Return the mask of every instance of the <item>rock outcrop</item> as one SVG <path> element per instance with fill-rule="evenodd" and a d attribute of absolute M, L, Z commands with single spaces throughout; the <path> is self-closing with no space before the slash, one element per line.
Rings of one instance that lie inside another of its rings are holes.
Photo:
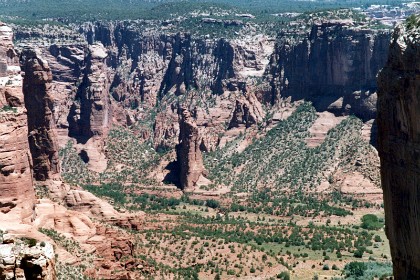
<path fill-rule="evenodd" d="M 38 180 L 45 180 L 60 172 L 56 134 L 54 130 L 55 123 L 53 115 L 53 100 L 51 88 L 52 88 L 52 74 L 47 62 L 40 55 L 35 49 L 24 49 L 21 55 L 21 65 L 24 72 L 23 87 L 24 101 L 28 115 L 28 136 L 30 148 L 33 160 L 34 177 Z"/>
<path fill-rule="evenodd" d="M 7 239 L 0 246 L 0 279 L 11 280 L 15 279 L 26 280 L 38 279 L 41 280 L 52 280 L 57 279 L 55 268 L 55 256 L 53 246 L 47 242 L 40 243 L 40 242 L 33 246 L 29 246 L 21 241 L 17 242 Z"/>
<path fill-rule="evenodd" d="M 32 163 L 28 140 L 27 114 L 23 104 L 23 98 L 21 82 L 20 69 L 18 65 L 18 59 L 12 43 L 13 34 L 10 28 L 0 23 L 0 220 L 5 221 L 10 221 L 15 223 L 26 222 L 30 222 L 33 215 L 33 206 L 35 202 L 35 193 L 33 188 L 32 173 Z"/>
<path fill-rule="evenodd" d="M 381 173 L 384 196 L 386 231 L 390 244 L 393 261 L 395 279 L 420 279 L 420 195 L 420 99 L 420 32 L 419 27 L 413 27 L 409 29 L 402 24 L 395 29 L 392 37 L 387 64 L 380 73 L 378 79 L 379 88 L 378 95 L 378 115 L 377 119 L 378 125 L 379 154 L 381 159 Z"/>
<path fill-rule="evenodd" d="M 101 137 L 106 136 L 107 132 L 112 121 L 112 110 L 109 97 L 110 83 L 110 72 L 107 67 L 106 60 L 108 56 L 107 51 L 101 44 L 97 44 L 89 46 L 85 59 L 82 83 L 78 89 L 76 97 L 76 102 L 74 102 L 69 115 L 69 135 L 79 140 L 80 142 L 85 143 L 92 137 Z"/>
<path fill-rule="evenodd" d="M 201 176 L 203 175 L 204 169 L 202 154 L 200 147 L 202 140 L 196 123 L 187 108 L 180 108 L 180 119 L 179 124 L 180 128 L 179 139 L 179 143 L 176 147 L 177 156 L 177 160 L 179 168 L 179 180 L 181 188 L 186 191 L 193 190 Z"/>
<path fill-rule="evenodd" d="M 266 73 L 271 84 L 272 89 L 266 100 L 270 102 L 275 102 L 279 99 L 291 96 L 293 100 L 305 99 L 313 102 L 318 111 L 329 111 L 338 114 L 354 114 L 365 120 L 374 119 L 376 112 L 376 74 L 385 64 L 390 34 L 386 32 L 349 26 L 343 23 L 327 22 L 319 24 L 314 24 L 311 31 L 306 37 L 296 40 L 285 34 L 280 39 L 276 46 Z"/>
<path fill-rule="evenodd" d="M 99 22 L 94 24 L 89 23 L 81 26 L 80 30 L 90 44 L 97 42 L 101 43 L 110 50 L 109 65 L 116 70 L 111 89 L 113 98 L 128 109 L 136 109 L 141 106 L 146 108 L 155 106 L 156 102 L 167 94 L 172 93 L 179 95 L 185 94 L 188 90 L 199 89 L 206 89 L 221 94 L 229 85 L 228 79 L 241 79 L 250 75 L 262 74 L 274 44 L 261 34 L 258 38 L 243 38 L 236 40 L 195 38 L 187 33 L 168 34 L 144 31 L 137 22 L 121 22 L 113 23 Z"/>
<path fill-rule="evenodd" d="M 261 105 L 253 94 L 250 94 L 246 97 L 237 98 L 234 111 L 232 113 L 232 117 L 229 124 L 229 129 L 236 127 L 244 126 L 248 128 L 262 121 L 265 115 L 264 111 Z"/>

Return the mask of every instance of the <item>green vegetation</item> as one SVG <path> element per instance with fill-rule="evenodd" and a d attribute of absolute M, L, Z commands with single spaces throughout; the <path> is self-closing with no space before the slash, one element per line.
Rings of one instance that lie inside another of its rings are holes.
<path fill-rule="evenodd" d="M 163 273 L 170 273 L 192 277 L 195 273 L 208 272 L 214 273 L 214 279 L 222 278 L 226 275 L 235 275 L 239 277 L 260 273 L 266 268 L 277 264 L 285 267 L 289 271 L 284 271 L 276 275 L 275 279 L 289 279 L 291 273 L 297 264 L 311 260 L 320 261 L 315 267 L 318 271 L 325 270 L 339 271 L 337 264 L 344 260 L 354 260 L 352 253 L 357 250 L 363 250 L 369 255 L 379 254 L 373 252 L 373 233 L 343 226 L 337 227 L 315 226 L 311 224 L 307 226 L 298 226 L 292 223 L 275 223 L 271 221 L 264 221 L 252 222 L 248 219 L 227 215 L 223 217 L 192 214 L 188 211 L 177 215 L 177 223 L 159 223 L 159 231 L 154 228 L 141 230 L 136 234 L 141 245 L 145 250 L 165 257 L 155 260 L 151 257 L 143 259 Z M 388 264 L 370 262 L 360 268 L 364 275 L 371 275 L 375 268 L 380 268 L 377 275 L 383 275 L 388 272 Z M 346 267 L 348 276 L 358 273 L 358 263 Z M 164 264 L 168 260 L 177 260 L 174 267 L 186 267 L 182 269 L 171 268 Z M 177 212 L 168 212 L 168 221 L 173 221 L 173 215 Z M 160 215 L 152 216 L 146 224 L 152 221 Z M 177 209 L 183 206 L 179 205 Z"/>
<path fill-rule="evenodd" d="M 393 275 L 392 272 L 392 264 L 388 262 L 366 262 L 368 263 L 360 262 L 351 262 L 345 265 L 344 272 L 346 279 L 355 280 L 361 280 L 384 279 Z"/>
<path fill-rule="evenodd" d="M 81 248 L 78 242 L 77 242 L 72 239 L 70 239 L 59 233 L 55 230 L 54 229 L 40 228 L 39 231 L 44 234 L 48 236 L 52 239 L 60 246 L 70 253 L 75 253 L 79 254 L 84 252 Z"/>
<path fill-rule="evenodd" d="M 5 105 L 1 108 L 0 109 L 0 113 L 3 112 L 8 112 L 17 113 L 17 109 L 16 107 L 12 107 L 7 105 Z"/>
<path fill-rule="evenodd" d="M 372 4 L 400 5 L 402 0 L 353 0 L 313 1 L 306 0 L 300 1 L 291 0 L 279 1 L 275 0 L 265 1 L 257 1 L 237 0 L 233 1 L 223 0 L 215 0 L 211 1 L 199 0 L 180 1 L 164 0 L 157 1 L 137 0 L 133 1 L 127 0 L 114 1 L 110 0 L 85 0 L 82 5 L 76 0 L 67 1 L 63 0 L 42 0 L 20 1 L 5 0 L 0 2 L 0 15 L 5 16 L 7 20 L 22 24 L 33 24 L 42 23 L 46 20 L 50 23 L 62 23 L 101 20 L 122 20 L 133 19 L 156 20 L 171 20 L 192 13 L 211 11 L 210 17 L 218 16 L 217 11 L 221 9 L 239 14 L 250 13 L 256 16 L 255 21 L 266 22 L 266 21 L 287 20 L 287 18 L 276 17 L 272 14 L 288 12 L 305 12 L 319 10 L 325 10 L 360 7 L 366 7 Z M 194 21 L 187 22 L 189 28 L 194 27 Z"/>
<path fill-rule="evenodd" d="M 282 271 L 284 272 L 280 272 L 282 273 L 278 274 L 276 278 L 279 279 L 286 280 L 290 280 L 290 273 L 288 272 Z"/>
<path fill-rule="evenodd" d="M 59 262 L 56 266 L 57 276 L 57 280 L 93 280 L 93 278 L 88 277 L 83 273 L 86 271 L 86 267 L 83 265 L 70 265 Z"/>
<path fill-rule="evenodd" d="M 372 214 L 367 214 L 362 217 L 362 223 L 361 227 L 364 229 L 371 230 L 377 230 L 383 227 L 383 222 L 380 222 L 380 221 L 376 215 Z"/>
<path fill-rule="evenodd" d="M 413 14 L 406 19 L 406 23 L 407 29 L 412 29 L 419 28 L 420 26 L 420 15 L 417 15 Z"/>
<path fill-rule="evenodd" d="M 25 238 L 21 239 L 30 247 L 33 247 L 37 245 L 37 240 L 33 238 Z"/>
<path fill-rule="evenodd" d="M 363 202 L 348 196 L 335 192 L 318 197 L 313 191 L 324 179 L 322 175 L 338 157 L 341 166 L 348 165 L 358 155 L 364 153 L 369 147 L 362 139 L 359 132 L 363 122 L 354 117 L 350 117 L 341 122 L 338 126 L 328 132 L 327 137 L 321 145 L 313 148 L 308 147 L 305 141 L 310 135 L 308 130 L 317 118 L 315 110 L 310 103 L 304 103 L 287 119 L 278 123 L 273 129 L 269 130 L 263 138 L 257 139 L 241 153 L 235 152 L 236 147 L 245 136 L 240 136 L 222 148 L 210 153 L 205 154 L 205 165 L 209 173 L 209 179 L 216 184 L 232 186 L 233 193 L 251 193 L 250 197 L 246 203 L 235 199 L 231 206 L 231 211 L 248 211 L 248 212 L 290 216 L 295 215 L 316 217 L 321 214 L 343 216 L 352 215 L 351 208 L 363 206 Z"/>
<path fill-rule="evenodd" d="M 91 172 L 87 168 L 85 163 L 81 159 L 71 141 L 69 141 L 64 148 L 59 151 L 59 155 L 61 163 L 62 173 L 63 179 L 71 184 L 75 184 L 88 183 L 93 180 L 93 176 Z"/>

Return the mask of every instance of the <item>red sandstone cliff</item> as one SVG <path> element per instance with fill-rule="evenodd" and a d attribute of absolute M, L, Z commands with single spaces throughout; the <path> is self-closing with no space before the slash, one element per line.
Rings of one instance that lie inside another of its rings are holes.
<path fill-rule="evenodd" d="M 30 222 L 33 215 L 33 206 L 35 202 L 35 195 L 33 187 L 31 164 L 32 164 L 27 135 L 28 134 L 26 110 L 23 105 L 23 99 L 21 83 L 21 78 L 19 72 L 20 68 L 16 66 L 17 60 L 12 41 L 13 35 L 12 30 L 8 27 L 0 23 L 0 213 L 0 220 L 5 221 L 10 221 L 15 223 L 24 222 Z"/>

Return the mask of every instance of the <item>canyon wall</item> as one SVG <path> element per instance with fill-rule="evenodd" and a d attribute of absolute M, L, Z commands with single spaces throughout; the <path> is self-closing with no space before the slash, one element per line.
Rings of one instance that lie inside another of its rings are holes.
<path fill-rule="evenodd" d="M 53 113 L 53 109 L 52 74 L 47 61 L 43 59 L 37 51 L 32 49 L 24 49 L 21 55 L 21 59 L 22 71 L 24 72 L 23 87 L 24 101 L 28 115 L 28 138 L 31 152 L 33 159 L 33 167 L 35 180 L 45 180 L 60 172 L 60 166 L 58 156 L 58 146 L 56 141 L 55 124 Z"/>
<path fill-rule="evenodd" d="M 266 116 L 274 115 L 284 102 L 303 99 L 312 101 L 319 111 L 329 110 L 337 114 L 355 114 L 367 121 L 374 118 L 376 113 L 376 73 L 385 63 L 389 33 L 345 22 L 328 22 L 313 25 L 310 31 L 294 30 L 300 35 L 281 34 L 277 42 L 262 34 L 240 35 L 235 39 L 195 37 L 187 33 L 165 32 L 141 21 L 85 23 L 71 28 L 86 40 L 41 47 L 42 56 L 47 60 L 53 76 L 51 89 L 52 103 L 52 118 L 57 128 L 60 147 L 73 140 L 76 149 L 91 170 L 102 171 L 106 169 L 106 136 L 112 125 L 137 126 L 140 141 L 152 141 L 155 149 L 159 151 L 173 150 L 179 141 L 180 128 L 177 110 L 181 106 L 190 111 L 197 127 L 200 141 L 197 145 L 201 151 L 212 151 L 227 139 L 233 139 L 246 129 L 251 129 L 266 120 Z M 24 39 L 29 35 L 23 32 L 17 37 Z M 43 34 L 35 34 L 31 37 L 40 36 L 41 41 Z"/>
<path fill-rule="evenodd" d="M 28 140 L 27 114 L 24 104 L 22 90 L 22 85 L 17 55 L 14 49 L 12 40 L 13 36 L 12 30 L 4 24 L 0 23 L 0 220 L 5 221 L 10 221 L 14 223 L 29 222 L 33 219 L 33 209 L 35 202 L 35 194 L 33 186 L 32 171 L 32 162 Z"/>
<path fill-rule="evenodd" d="M 279 99 L 291 96 L 293 100 L 305 99 L 313 102 L 318 111 L 330 111 L 337 114 L 354 114 L 365 120 L 374 119 L 376 114 L 376 74 L 385 64 L 390 36 L 388 32 L 373 30 L 366 27 L 350 26 L 343 23 L 329 22 L 312 25 L 311 31 L 303 38 L 296 39 L 289 34 L 282 34 L 277 43 L 266 73 L 271 85 L 271 92 L 266 97 L 267 101 L 274 103 Z"/>
<path fill-rule="evenodd" d="M 420 273 L 420 178 L 420 35 L 419 28 L 408 29 L 403 25 L 399 25 L 392 36 L 388 60 L 385 67 L 380 73 L 378 79 L 379 88 L 378 95 L 378 114 L 377 118 L 379 133 L 379 153 L 381 160 L 381 171 L 385 210 L 386 226 L 386 231 L 390 244 L 394 268 L 395 279 L 420 279 Z"/>
<path fill-rule="evenodd" d="M 98 22 L 94 24 L 85 24 L 80 29 L 89 43 L 100 42 L 110 50 L 109 64 L 116 70 L 111 89 L 114 99 L 123 103 L 126 108 L 136 108 L 140 106 L 155 106 L 156 102 L 168 93 L 183 94 L 188 90 L 210 90 L 219 94 L 237 87 L 230 79 L 242 80 L 248 76 L 243 70 L 247 69 L 255 71 L 257 75 L 262 75 L 267 62 L 267 58 L 271 53 L 273 43 L 265 37 L 232 40 L 220 39 L 208 39 L 194 38 L 188 33 L 167 34 L 154 31 L 148 32 L 144 30 L 141 22 L 134 22 L 106 23 Z"/>

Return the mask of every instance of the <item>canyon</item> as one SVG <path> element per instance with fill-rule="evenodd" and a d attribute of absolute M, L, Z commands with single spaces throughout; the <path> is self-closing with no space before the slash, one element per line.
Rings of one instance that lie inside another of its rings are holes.
<path fill-rule="evenodd" d="M 250 23 L 202 18 L 202 26 L 215 25 L 242 29 L 231 37 L 164 31 L 183 21 L 158 22 L 142 20 L 81 22 L 53 27 L 0 24 L 0 227 L 2 234 L 0 275 L 6 279 L 59 279 L 82 274 L 93 279 L 178 279 L 212 279 L 216 276 L 252 278 L 255 271 L 265 280 L 290 271 L 298 279 L 312 278 L 314 271 L 332 277 L 354 260 L 361 249 L 364 261 L 388 265 L 389 247 L 382 226 L 370 232 L 359 230 L 360 219 L 369 212 L 382 217 L 385 203 L 386 233 L 390 241 L 395 277 L 418 277 L 416 247 L 400 247 L 395 244 L 405 244 L 406 235 L 393 229 L 412 228 L 410 241 L 415 240 L 416 224 L 412 219 L 407 222 L 397 219 L 402 208 L 408 217 L 416 217 L 415 209 L 404 203 L 416 185 L 417 160 L 416 101 L 418 89 L 418 61 L 409 57 L 419 57 L 415 32 L 404 30 L 403 24 L 393 34 L 387 29 L 370 28 L 369 22 L 315 18 L 305 25 L 293 21 L 275 37 L 255 31 Z M 319 249 L 305 240 L 316 243 L 325 226 L 335 234 L 336 247 Z M 406 80 L 393 84 L 395 75 L 407 72 Z M 301 249 L 315 252 L 314 260 L 299 253 Z M 277 244 L 269 252 L 260 244 Z M 218 254 L 225 256 L 225 272 Z M 379 147 L 376 144 L 376 122 L 378 126 Z M 400 182 L 406 182 L 406 189 L 399 189 Z M 376 74 L 385 66 L 379 77 L 377 87 Z M 295 235 L 311 233 L 306 239 Z M 241 241 L 225 236 L 226 231 Z M 404 140 L 403 151 L 396 148 Z M 242 257 L 252 254 L 255 261 Z M 347 237 L 359 241 L 349 244 Z"/>

